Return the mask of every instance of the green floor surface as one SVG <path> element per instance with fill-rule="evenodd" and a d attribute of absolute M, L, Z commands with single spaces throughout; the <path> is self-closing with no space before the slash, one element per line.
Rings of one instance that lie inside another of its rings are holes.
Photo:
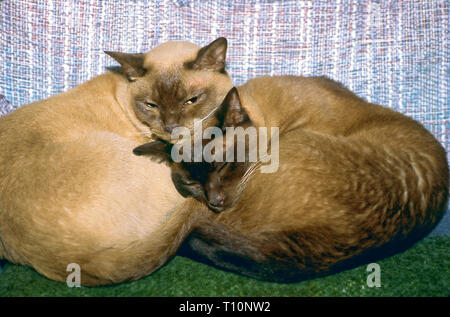
<path fill-rule="evenodd" d="M 367 276 L 372 273 L 366 271 L 367 265 L 333 275 L 292 284 L 280 284 L 257 281 L 213 268 L 182 257 L 177 256 L 159 271 L 138 281 L 124 283 L 112 286 L 69 288 L 66 284 L 53 281 L 46 278 L 29 268 L 7 263 L 0 277 L 0 296 L 187 296 L 287 296 L 291 297 L 306 296 L 450 296 L 450 237 L 437 237 L 426 238 L 405 252 L 377 262 L 380 266 L 381 272 L 381 287 L 369 288 L 367 284 Z"/>

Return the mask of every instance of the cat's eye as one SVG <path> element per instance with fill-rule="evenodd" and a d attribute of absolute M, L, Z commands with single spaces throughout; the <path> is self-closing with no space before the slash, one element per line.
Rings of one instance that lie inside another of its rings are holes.
<path fill-rule="evenodd" d="M 158 108 L 158 105 L 154 104 L 155 103 L 145 102 L 146 106 L 150 107 L 151 108 Z"/>
<path fill-rule="evenodd" d="M 191 98 L 187 100 L 184 104 L 187 105 L 193 104 L 193 103 L 197 102 L 198 98 L 198 96 Z"/>

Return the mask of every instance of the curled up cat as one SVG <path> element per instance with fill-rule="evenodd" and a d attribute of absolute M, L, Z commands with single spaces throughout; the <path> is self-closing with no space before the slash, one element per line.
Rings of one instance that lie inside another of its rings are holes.
<path fill-rule="evenodd" d="M 436 139 L 419 123 L 401 114 L 384 107 L 366 102 L 338 83 L 323 77 L 277 76 L 252 79 L 242 86 L 230 90 L 216 116 L 216 122 L 226 135 L 225 127 L 279 127 L 279 169 L 273 173 L 259 173 L 262 162 L 229 162 L 175 163 L 170 161 L 171 144 L 159 141 L 142 145 L 134 150 L 135 154 L 155 156 L 169 163 L 176 188 L 186 196 L 192 196 L 214 211 L 200 220 L 180 250 L 181 254 L 227 270 L 258 279 L 279 282 L 292 282 L 328 274 L 380 259 L 404 250 L 428 234 L 441 219 L 446 209 L 448 197 L 449 174 L 445 151 Z"/>
<path fill-rule="evenodd" d="M 138 279 L 158 269 L 173 255 L 197 222 L 209 210 L 193 199 L 185 199 L 176 191 L 170 178 L 170 168 L 133 155 L 132 150 L 138 145 L 166 135 L 177 125 L 192 126 L 192 118 L 194 112 L 208 122 L 208 115 L 220 104 L 232 85 L 231 80 L 225 70 L 226 39 L 220 38 L 203 47 L 187 42 L 170 42 L 161 44 L 145 54 L 106 52 L 120 63 L 119 71 L 102 74 L 66 92 L 21 107 L 0 119 L 0 258 L 18 264 L 30 266 L 50 279 L 65 282 L 69 274 L 68 265 L 75 263 L 79 265 L 82 285 L 94 286 Z"/>

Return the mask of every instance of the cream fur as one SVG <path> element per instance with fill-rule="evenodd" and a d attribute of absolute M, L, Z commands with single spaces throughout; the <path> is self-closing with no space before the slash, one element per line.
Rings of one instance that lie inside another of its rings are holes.
<path fill-rule="evenodd" d="M 173 41 L 171 42 L 167 42 L 159 45 L 146 55 L 144 63 L 145 68 L 151 67 L 155 67 L 158 69 L 165 70 L 179 66 L 181 60 L 189 61 L 190 60 L 194 60 L 201 46 L 189 42 L 181 41 Z"/>
<path fill-rule="evenodd" d="M 65 281 L 67 275 L 66 268 L 69 263 L 81 264 L 82 284 L 87 285 L 109 284 L 140 277 L 153 271 L 163 264 L 190 231 L 198 213 L 206 208 L 183 208 L 183 202 L 197 204 L 185 200 L 175 189 L 171 181 L 169 168 L 132 154 L 133 148 L 150 140 L 148 127 L 141 124 L 135 116 L 130 103 L 130 93 L 127 80 L 119 74 L 108 73 L 99 76 L 65 93 L 22 107 L 0 119 L 0 224 L 0 257 L 15 263 L 31 266 L 44 275 L 55 280 Z M 149 60 L 161 59 L 163 64 L 168 62 L 165 56 L 175 59 L 173 52 L 181 52 L 186 48 L 189 58 L 199 48 L 193 44 L 175 42 L 161 46 L 148 54 Z"/>

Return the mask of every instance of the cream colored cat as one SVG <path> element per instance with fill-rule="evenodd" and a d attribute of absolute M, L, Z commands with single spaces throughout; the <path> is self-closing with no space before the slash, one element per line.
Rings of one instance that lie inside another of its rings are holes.
<path fill-rule="evenodd" d="M 208 113 L 221 102 L 231 86 L 231 80 L 223 69 L 225 65 L 226 39 L 219 39 L 203 48 L 189 42 L 169 42 L 161 45 L 146 54 L 130 54 L 107 52 L 122 64 L 122 74 L 108 73 L 99 76 L 67 92 L 24 106 L 0 119 L 0 257 L 15 263 L 30 266 L 51 279 L 65 281 L 68 274 L 67 264 L 78 263 L 81 269 L 81 285 L 108 284 L 141 277 L 157 269 L 172 255 L 201 215 L 208 210 L 192 200 L 185 200 L 175 189 L 171 181 L 169 168 L 132 154 L 132 149 L 152 138 L 147 121 L 139 120 L 153 108 L 148 92 L 164 97 L 165 87 L 179 84 L 187 92 L 202 93 L 200 102 L 195 105 L 200 113 Z M 195 96 L 186 96 L 185 106 L 190 106 Z M 166 124 L 161 116 L 159 125 L 163 131 Z M 184 116 L 183 125 L 190 124 Z"/>

